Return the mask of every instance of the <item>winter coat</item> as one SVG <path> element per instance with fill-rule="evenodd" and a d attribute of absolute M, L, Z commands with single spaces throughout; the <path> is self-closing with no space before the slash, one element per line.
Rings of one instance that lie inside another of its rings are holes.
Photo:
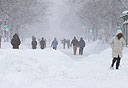
<path fill-rule="evenodd" d="M 52 41 L 51 47 L 52 46 L 53 47 L 57 47 L 58 43 L 57 40 L 56 40 Z"/>
<path fill-rule="evenodd" d="M 46 44 L 45 40 L 41 40 L 40 43 L 41 50 L 42 48 L 43 50 L 46 46 Z"/>
<path fill-rule="evenodd" d="M 13 49 L 19 49 L 19 44 L 20 46 L 21 42 L 18 35 L 16 34 L 15 34 L 12 39 L 11 42 L 11 43 L 13 47 Z"/>
<path fill-rule="evenodd" d="M 123 37 L 119 39 L 118 39 L 117 35 L 120 33 L 123 33 L 120 31 L 118 31 L 116 35 L 117 36 L 115 36 L 111 39 L 110 43 L 112 50 L 112 57 L 115 58 L 116 57 L 117 58 L 119 54 L 120 59 L 122 57 L 122 53 L 123 49 L 125 46 L 125 39 L 124 41 Z"/>
<path fill-rule="evenodd" d="M 32 40 L 31 45 L 32 45 L 32 49 L 36 49 L 37 45 L 37 41 L 36 40 Z"/>
<path fill-rule="evenodd" d="M 83 48 L 84 46 L 85 48 L 85 41 L 84 40 L 80 40 L 78 44 L 78 46 Z"/>
<path fill-rule="evenodd" d="M 74 45 L 72 46 L 78 46 L 78 40 L 77 39 L 73 39 L 71 43 L 72 44 Z"/>

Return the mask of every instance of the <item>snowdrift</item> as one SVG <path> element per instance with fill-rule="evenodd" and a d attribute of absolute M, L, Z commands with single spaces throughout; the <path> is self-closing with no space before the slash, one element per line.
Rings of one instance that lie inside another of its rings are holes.
<path fill-rule="evenodd" d="M 0 88 L 127 88 L 128 76 L 127 77 L 128 71 L 128 50 L 126 47 L 123 52 L 123 56 L 124 56 L 121 61 L 121 66 L 119 70 L 110 70 L 110 65 L 112 60 L 111 53 L 112 52 L 111 48 L 107 48 L 108 46 L 106 43 L 105 46 L 102 42 L 98 41 L 91 43 L 86 46 L 85 53 L 86 55 L 82 56 L 76 55 L 77 56 L 72 56 L 72 50 L 66 50 L 65 49 L 66 54 L 62 53 L 64 50 L 62 51 L 57 50 L 57 51 L 54 50 L 50 48 L 43 50 L 38 49 L 36 50 L 28 49 L 32 47 L 29 46 L 30 42 L 26 41 L 21 46 L 20 50 L 12 50 L 10 45 L 8 43 L 4 43 L 4 48 L 0 49 Z M 99 51 L 97 52 L 94 51 Z"/>
<path fill-rule="evenodd" d="M 126 48 L 124 49 L 123 54 L 123 58 L 121 60 L 120 68 L 119 70 L 113 69 L 115 70 L 110 70 L 111 60 L 112 62 L 112 55 L 111 57 L 112 53 L 110 52 L 112 52 L 111 48 L 107 48 L 109 49 L 106 49 L 100 53 L 99 54 L 95 54 L 89 55 L 85 57 L 80 61 L 78 63 L 77 70 L 78 68 L 78 73 L 76 74 L 75 75 L 80 78 L 79 83 L 81 84 L 78 84 L 83 86 L 81 88 L 87 87 L 88 88 L 127 88 L 128 86 L 127 87 L 128 75 L 127 77 L 128 71 L 128 56 L 127 52 L 128 54 L 128 49 Z M 87 84 L 84 85 L 83 83 L 82 85 L 83 81 Z"/>
<path fill-rule="evenodd" d="M 109 47 L 109 44 L 107 43 L 105 43 L 99 40 L 98 40 L 94 42 L 89 42 L 87 43 L 85 48 L 84 51 L 87 55 L 93 54 L 97 54 L 101 53 L 101 52 Z"/>
<path fill-rule="evenodd" d="M 61 51 L 56 51 L 51 49 L 41 50 L 33 50 L 29 49 L 23 50 L 19 50 L 5 49 L 1 49 L 0 52 L 0 88 L 39 88 L 43 88 L 41 87 L 45 85 L 42 85 L 42 84 L 45 79 L 55 79 L 64 78 L 67 74 L 68 76 L 68 70 L 69 72 L 72 67 L 73 61 L 66 55 L 60 52 Z M 38 83 L 38 81 L 41 81 L 41 84 L 37 87 Z M 37 86 L 34 86 L 35 85 Z"/>

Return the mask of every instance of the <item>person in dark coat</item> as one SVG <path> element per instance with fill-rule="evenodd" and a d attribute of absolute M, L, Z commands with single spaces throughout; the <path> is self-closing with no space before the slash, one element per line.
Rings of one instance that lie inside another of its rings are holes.
<path fill-rule="evenodd" d="M 75 36 L 71 43 L 72 46 L 73 44 L 74 55 L 76 55 L 78 44 L 78 40 L 76 38 Z"/>
<path fill-rule="evenodd" d="M 58 42 L 55 37 L 53 41 L 52 40 L 51 48 L 52 46 L 54 50 L 55 49 L 56 51 L 58 44 Z"/>
<path fill-rule="evenodd" d="M 80 40 L 78 44 L 79 48 L 79 55 L 83 55 L 83 51 L 85 46 L 85 42 L 82 37 L 81 39 L 80 37 Z"/>
<path fill-rule="evenodd" d="M 67 39 L 66 44 L 67 42 L 67 48 L 70 49 L 70 39 Z"/>
<path fill-rule="evenodd" d="M 64 39 L 62 40 L 63 48 L 64 49 L 65 49 L 66 41 L 66 39 Z"/>
<path fill-rule="evenodd" d="M 12 37 L 11 43 L 13 47 L 13 49 L 19 49 L 19 46 L 21 43 L 19 36 L 16 34 L 14 34 L 13 39 Z"/>
<path fill-rule="evenodd" d="M 46 42 L 43 37 L 42 40 L 40 42 L 40 48 L 42 49 L 46 48 Z"/>
<path fill-rule="evenodd" d="M 37 42 L 35 37 L 33 35 L 31 45 L 32 45 L 32 49 L 36 49 L 37 47 Z"/>

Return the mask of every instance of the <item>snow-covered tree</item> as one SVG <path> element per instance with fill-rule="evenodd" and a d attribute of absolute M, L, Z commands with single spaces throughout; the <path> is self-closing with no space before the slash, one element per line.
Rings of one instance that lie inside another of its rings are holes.
<path fill-rule="evenodd" d="M 21 35 L 23 34 L 25 25 L 28 25 L 33 23 L 39 21 L 38 17 L 40 16 L 44 17 L 46 15 L 48 6 L 49 6 L 49 2 L 46 0 L 39 0 L 41 1 L 37 0 L 0 0 L 0 14 L 2 15 L 0 19 L 4 20 L 6 19 L 7 21 L 9 32 L 11 36 L 15 33 L 17 33 Z"/>
<path fill-rule="evenodd" d="M 70 7 L 71 11 L 76 13 L 79 18 L 79 19 L 81 23 L 81 25 L 84 25 L 86 29 L 86 33 L 85 33 L 88 38 L 91 38 L 94 40 L 100 39 L 106 41 L 106 42 L 109 41 L 109 40 L 115 33 L 117 29 L 117 27 L 118 23 L 121 27 L 122 20 L 120 18 L 122 12 L 127 9 L 127 4 L 128 4 L 127 0 L 69 0 L 68 5 L 69 3 L 69 9 Z M 89 33 L 90 28 L 91 29 L 93 29 L 93 32 L 91 33 Z M 92 37 L 93 34 L 93 38 Z"/>

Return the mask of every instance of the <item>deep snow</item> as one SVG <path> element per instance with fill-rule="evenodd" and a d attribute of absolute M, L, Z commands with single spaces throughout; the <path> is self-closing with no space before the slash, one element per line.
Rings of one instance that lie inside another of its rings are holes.
<path fill-rule="evenodd" d="M 99 46 L 100 41 L 98 42 L 99 41 L 92 43 L 87 44 L 86 48 L 85 49 L 84 56 L 77 56 L 79 55 L 73 56 L 72 53 L 72 49 L 68 50 L 67 48 L 66 50 L 60 49 L 61 47 L 60 45 L 57 51 L 51 49 L 50 47 L 44 50 L 39 50 L 41 49 L 33 50 L 29 48 L 31 48 L 30 41 L 27 40 L 24 44 L 21 45 L 20 50 L 13 50 L 11 49 L 11 45 L 8 43 L 2 43 L 2 49 L 0 49 L 0 88 L 127 88 L 128 76 L 127 77 L 128 71 L 128 50 L 126 47 L 124 51 L 124 58 L 122 58 L 120 70 L 110 70 L 109 67 L 111 63 L 112 58 L 111 57 L 111 49 L 105 44 L 104 43 L 105 47 L 103 47 Z M 94 52 L 95 48 L 98 52 Z"/>

